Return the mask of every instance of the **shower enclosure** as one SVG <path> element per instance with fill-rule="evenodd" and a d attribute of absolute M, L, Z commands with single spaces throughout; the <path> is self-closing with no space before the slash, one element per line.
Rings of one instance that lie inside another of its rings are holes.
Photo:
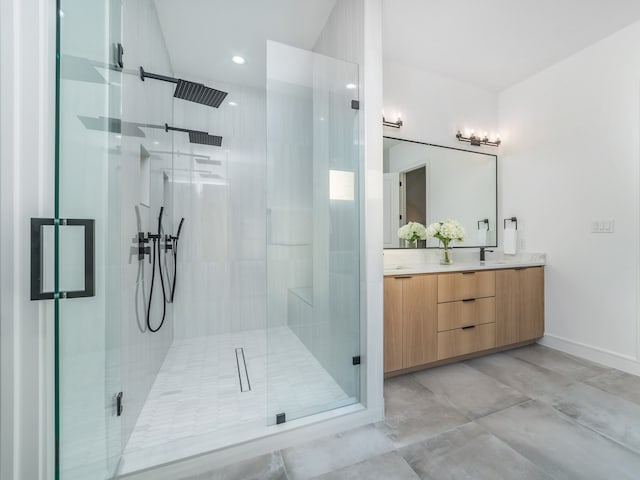
<path fill-rule="evenodd" d="M 33 222 L 33 297 L 55 301 L 56 477 L 63 480 L 110 478 L 269 435 L 282 424 L 313 421 L 313 415 L 360 402 L 360 158 L 358 65 L 264 38 L 260 41 L 261 73 L 240 81 L 202 71 L 173 71 L 176 60 L 165 20 L 171 13 L 169 3 L 146 0 L 59 0 L 56 110 L 55 219 Z M 234 2 L 217 1 L 225 12 Z"/>

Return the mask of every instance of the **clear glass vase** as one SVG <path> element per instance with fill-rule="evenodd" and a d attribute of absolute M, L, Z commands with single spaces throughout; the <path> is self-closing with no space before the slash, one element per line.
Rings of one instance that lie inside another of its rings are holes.
<path fill-rule="evenodd" d="M 407 248 L 417 248 L 417 240 L 405 240 Z"/>
<path fill-rule="evenodd" d="M 445 265 L 449 265 L 453 264 L 452 256 L 451 254 L 451 250 L 448 246 L 444 246 L 441 250 L 440 264 Z"/>

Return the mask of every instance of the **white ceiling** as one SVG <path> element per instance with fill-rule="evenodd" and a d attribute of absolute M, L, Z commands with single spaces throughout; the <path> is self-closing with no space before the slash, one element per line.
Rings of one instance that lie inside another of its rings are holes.
<path fill-rule="evenodd" d="M 266 61 L 266 39 L 273 40 L 306 49 L 312 49 L 336 1 L 331 0 L 154 0 L 174 72 L 183 76 L 192 76 L 196 79 L 213 79 L 236 84 L 264 86 Z M 243 56 L 247 63 L 241 66 L 231 63 L 231 57 L 235 55 Z"/>
<path fill-rule="evenodd" d="M 383 37 L 385 61 L 390 60 L 466 82 L 494 91 L 500 91 L 546 68 L 640 19 L 640 0 L 393 0 L 383 0 Z"/>
<path fill-rule="evenodd" d="M 492 91 L 500 91 L 546 68 L 640 19 L 640 0 L 383 0 L 383 38 L 385 61 L 398 62 L 479 86 Z M 265 43 L 268 39 L 311 50 L 337 0 L 154 0 L 174 71 L 180 75 L 243 84 L 264 85 L 266 60 Z M 248 60 L 244 66 L 237 66 L 230 61 L 233 55 L 242 55 Z"/>

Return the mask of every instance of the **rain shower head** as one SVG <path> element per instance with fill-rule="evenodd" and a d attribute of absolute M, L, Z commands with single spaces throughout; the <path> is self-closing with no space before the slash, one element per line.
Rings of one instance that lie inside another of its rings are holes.
<path fill-rule="evenodd" d="M 176 84 L 176 88 L 174 92 L 174 97 L 216 108 L 218 108 L 224 100 L 228 93 L 208 87 L 203 84 L 188 81 L 171 77 L 145 72 L 142 66 L 140 69 L 140 77 L 143 82 L 146 78 L 150 78 Z"/>
<path fill-rule="evenodd" d="M 174 127 L 171 127 L 167 124 L 165 124 L 165 132 L 172 131 L 184 132 L 189 134 L 189 139 L 190 143 L 206 145 L 222 147 L 222 136 L 211 135 L 206 132 L 186 129 Z"/>
<path fill-rule="evenodd" d="M 220 136 L 211 135 L 206 132 L 194 131 L 189 131 L 189 139 L 191 143 L 198 144 L 216 146 L 220 147 L 222 144 L 222 137 Z"/>

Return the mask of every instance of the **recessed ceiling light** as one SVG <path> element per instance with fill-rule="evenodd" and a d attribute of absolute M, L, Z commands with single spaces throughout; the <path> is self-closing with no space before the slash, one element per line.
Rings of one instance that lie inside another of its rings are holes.
<path fill-rule="evenodd" d="M 232 106 L 236 106 L 238 105 L 237 103 L 233 101 L 229 101 L 228 104 L 228 105 Z"/>
<path fill-rule="evenodd" d="M 356 87 L 356 85 L 352 83 L 350 83 L 346 85 L 346 88 L 349 89 L 355 89 Z"/>
<path fill-rule="evenodd" d="M 237 64 L 242 65 L 246 63 L 246 61 L 243 57 L 239 56 L 233 56 L 232 59 L 233 62 Z"/>

